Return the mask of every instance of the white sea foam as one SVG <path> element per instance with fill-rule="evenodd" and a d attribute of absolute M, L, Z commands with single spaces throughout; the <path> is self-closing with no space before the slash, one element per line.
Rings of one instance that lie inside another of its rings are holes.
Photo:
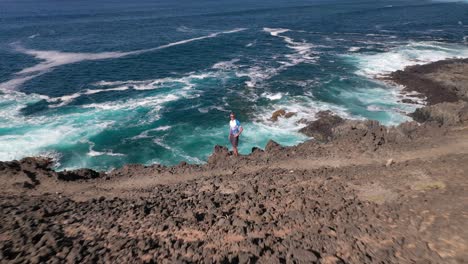
<path fill-rule="evenodd" d="M 89 156 L 93 157 L 106 155 L 107 156 L 126 156 L 125 154 L 119 153 L 115 153 L 111 151 L 102 151 L 104 152 L 96 151 L 94 149 L 95 145 L 96 144 L 90 141 L 86 141 L 89 143 L 89 150 L 87 154 Z"/>
<path fill-rule="evenodd" d="M 166 131 L 172 128 L 172 126 L 162 126 L 155 128 L 155 131 Z"/>
<path fill-rule="evenodd" d="M 122 91 L 127 90 L 130 88 L 128 87 L 115 87 L 117 88 L 101 89 L 86 89 L 82 91 L 72 94 L 59 97 L 47 98 L 46 101 L 52 103 L 60 102 L 56 104 L 49 105 L 49 107 L 54 108 L 60 107 L 68 104 L 77 98 L 78 98 L 83 95 L 90 95 L 99 93 L 117 91 Z"/>
<path fill-rule="evenodd" d="M 195 157 L 190 156 L 188 155 L 183 151 L 177 148 L 173 147 L 170 146 L 163 141 L 163 139 L 159 138 L 157 138 L 153 140 L 154 143 L 170 151 L 176 155 L 181 157 L 185 160 L 191 163 L 195 163 L 199 164 L 204 162 L 203 161 Z"/>
<path fill-rule="evenodd" d="M 34 34 L 29 36 L 28 38 L 31 39 L 33 39 L 39 36 L 40 36 L 39 32 L 38 34 Z"/>
<path fill-rule="evenodd" d="M 317 58 L 316 53 L 313 51 L 314 45 L 311 44 L 304 41 L 296 41 L 289 37 L 280 34 L 292 31 L 288 29 L 278 28 L 263 28 L 263 31 L 268 33 L 272 36 L 282 38 L 288 48 L 294 51 L 294 53 L 284 55 L 284 60 L 279 59 L 279 56 L 277 63 L 281 65 L 279 67 L 267 66 L 264 63 L 253 66 L 247 69 L 240 70 L 236 72 L 236 77 L 247 77 L 250 79 L 244 82 L 247 87 L 253 88 L 262 82 L 269 79 L 288 68 L 303 63 L 315 63 Z"/>
<path fill-rule="evenodd" d="M 297 52 L 293 53 L 295 54 L 286 55 L 290 60 L 292 64 L 291 66 L 296 65 L 300 63 L 307 62 L 311 63 L 316 61 L 317 57 L 313 50 L 314 45 L 305 41 L 298 42 L 293 39 L 289 37 L 281 35 L 282 33 L 289 32 L 289 29 L 277 28 L 264 28 L 263 30 L 269 33 L 273 36 L 282 38 L 287 44 L 287 47 Z"/>
<path fill-rule="evenodd" d="M 358 47 L 351 47 L 347 50 L 351 52 L 356 52 L 360 50 L 362 48 Z"/>
<path fill-rule="evenodd" d="M 280 71 L 286 67 L 282 66 L 278 68 L 277 68 L 261 66 L 253 66 L 245 70 L 239 71 L 236 72 L 236 76 L 239 77 L 247 77 L 250 79 L 244 83 L 248 86 L 247 87 L 253 88 L 259 83 L 263 81 L 267 80 L 276 75 Z"/>
<path fill-rule="evenodd" d="M 229 61 L 223 61 L 216 63 L 212 66 L 212 69 L 225 70 L 229 70 L 234 69 L 240 67 L 235 64 L 240 60 L 236 58 Z"/>
<path fill-rule="evenodd" d="M 372 112 L 376 112 L 383 111 L 385 110 L 383 109 L 377 105 L 369 105 L 368 107 L 367 105 L 367 110 Z"/>
<path fill-rule="evenodd" d="M 208 107 L 204 107 L 198 108 L 196 109 L 201 113 L 207 113 L 211 110 L 216 110 L 224 112 L 229 112 L 229 110 L 226 110 L 224 107 L 220 106 L 212 106 Z"/>
<path fill-rule="evenodd" d="M 173 127 L 171 126 L 161 126 L 152 129 L 146 130 L 142 132 L 138 135 L 131 138 L 129 139 L 134 140 L 135 140 L 147 138 L 151 138 L 154 137 L 149 135 L 150 132 L 159 131 L 166 131 L 171 129 Z"/>
<path fill-rule="evenodd" d="M 268 28 L 267 27 L 263 28 L 264 31 L 269 33 L 273 36 L 278 36 L 279 34 L 284 33 L 290 31 L 289 29 L 277 28 Z"/>
<path fill-rule="evenodd" d="M 304 96 L 284 97 L 276 103 L 262 108 L 257 111 L 258 115 L 258 122 L 270 127 L 287 131 L 296 131 L 305 126 L 303 120 L 308 120 L 310 121 L 315 119 L 315 115 L 319 112 L 329 110 L 345 118 L 355 118 L 349 114 L 345 108 L 340 106 L 319 101 L 312 96 Z M 272 113 L 278 109 L 283 109 L 287 112 L 295 113 L 291 118 L 283 118 L 281 117 L 275 122 L 271 120 Z"/>
<path fill-rule="evenodd" d="M 135 113 L 134 109 L 140 108 L 151 109 L 144 120 L 150 124 L 160 118 L 159 113 L 166 103 L 183 98 L 194 96 L 191 90 L 181 89 L 173 92 L 139 98 L 101 103 L 96 103 L 70 109 L 70 112 L 54 115 L 43 115 L 25 116 L 19 111 L 24 107 L 44 99 L 44 96 L 32 94 L 27 95 L 16 91 L 0 94 L 0 118 L 1 128 L 11 132 L 0 135 L 0 160 L 7 160 L 18 159 L 28 156 L 44 155 L 58 148 L 71 148 L 77 144 L 82 144 L 94 136 L 111 127 L 129 123 L 128 117 Z M 90 158 L 98 156 L 120 156 L 124 154 L 107 150 L 96 150 L 91 146 L 84 157 L 80 154 L 76 155 L 74 166 L 81 167 L 87 166 Z M 168 131 L 169 126 L 156 127 L 154 131 Z M 83 91 L 82 94 L 99 92 L 94 90 Z M 69 98 L 61 98 L 61 100 L 72 100 Z M 111 87 L 106 89 L 115 89 Z"/>
<path fill-rule="evenodd" d="M 262 96 L 269 99 L 270 100 L 280 100 L 283 96 L 283 94 L 279 92 L 277 93 L 273 93 L 275 94 L 266 92 L 261 94 L 263 95 Z"/>
<path fill-rule="evenodd" d="M 19 131 L 0 135 L 0 160 L 6 160 L 19 159 L 28 156 L 44 155 L 52 152 L 55 146 L 64 146 L 76 143 L 83 138 L 86 138 L 99 133 L 114 123 L 104 119 L 96 122 L 97 113 L 93 112 L 81 113 L 74 113 L 65 115 L 51 116 L 46 116 L 36 115 L 31 117 L 22 115 L 19 111 L 28 104 L 42 100 L 41 96 L 33 95 L 25 95 L 21 93 L 13 92 L 0 96 L 0 104 L 2 107 L 0 110 L 0 120 L 2 124 L 1 128 L 12 128 L 11 131 Z"/>
<path fill-rule="evenodd" d="M 251 42 L 245 45 L 245 47 L 252 47 L 256 45 L 256 41 L 252 42 Z"/>
<path fill-rule="evenodd" d="M 115 101 L 103 103 L 94 103 L 81 106 L 84 108 L 94 108 L 104 110 L 122 110 L 120 109 L 132 110 L 141 107 L 156 107 L 156 109 L 160 109 L 161 105 L 165 103 L 177 100 L 181 97 L 181 93 L 177 94 L 171 94 L 159 96 L 154 96 L 143 98 L 137 98 L 131 99 L 124 101 Z"/>
<path fill-rule="evenodd" d="M 176 88 L 184 90 L 191 90 L 195 85 L 192 81 L 208 78 L 214 78 L 219 76 L 215 73 L 190 73 L 189 75 L 176 78 L 169 78 L 171 77 L 157 79 L 136 81 L 132 80 L 126 81 L 116 81 L 112 82 L 106 81 L 102 81 L 94 83 L 95 86 L 102 87 L 108 87 L 104 89 L 85 89 L 76 93 L 59 97 L 47 98 L 47 101 L 53 103 L 58 103 L 48 106 L 53 108 L 60 107 L 68 104 L 77 98 L 84 95 L 91 95 L 99 93 L 130 90 L 129 89 L 141 91 L 158 89 L 163 88 Z M 183 96 L 188 97 L 188 93 Z M 108 109 L 112 108 L 107 105 Z"/>
<path fill-rule="evenodd" d="M 180 91 L 141 98 L 135 98 L 107 103 L 97 103 L 83 106 L 79 108 L 73 108 L 71 112 L 55 115 L 43 115 L 25 116 L 19 111 L 27 105 L 43 100 L 43 96 L 33 94 L 27 95 L 13 91 L 0 95 L 0 121 L 2 129 L 8 128 L 9 133 L 0 135 L 0 160 L 7 160 L 18 159 L 28 156 L 34 156 L 49 153 L 58 147 L 69 148 L 73 145 L 87 143 L 88 139 L 115 125 L 129 122 L 128 117 L 139 107 L 151 109 L 144 121 L 151 123 L 159 118 L 159 112 L 165 103 L 191 96 L 190 91 L 181 89 Z M 102 156 L 120 156 L 124 154 L 107 150 L 95 150 L 92 145 L 85 156 L 91 157 Z M 81 162 L 77 160 L 76 166 L 85 166 L 89 160 L 84 157 Z M 154 131 L 168 131 L 171 126 L 162 126 L 154 129 Z"/>
<path fill-rule="evenodd" d="M 349 55 L 344 56 L 356 63 L 359 69 L 356 73 L 362 75 L 373 77 L 379 77 L 394 71 L 403 69 L 407 66 L 419 64 L 423 64 L 450 58 L 468 58 L 468 46 L 438 42 L 411 42 L 405 45 L 393 48 L 386 52 L 369 54 Z"/>
<path fill-rule="evenodd" d="M 218 32 L 199 37 L 179 41 L 163 45 L 154 48 L 125 52 L 112 52 L 90 53 L 65 52 L 50 50 L 40 50 L 28 49 L 14 43 L 15 50 L 22 53 L 30 55 L 42 61 L 41 62 L 33 66 L 23 69 L 15 74 L 15 78 L 6 82 L 0 84 L 0 89 L 5 90 L 13 90 L 20 86 L 31 79 L 51 71 L 60 66 L 86 61 L 113 59 L 134 55 L 142 54 L 192 42 L 210 38 L 214 38 L 222 34 L 233 34 L 247 29 L 244 28 L 238 28 L 231 30 Z"/>
<path fill-rule="evenodd" d="M 175 29 L 179 32 L 193 32 L 194 30 L 194 29 L 184 26 L 180 26 Z"/>

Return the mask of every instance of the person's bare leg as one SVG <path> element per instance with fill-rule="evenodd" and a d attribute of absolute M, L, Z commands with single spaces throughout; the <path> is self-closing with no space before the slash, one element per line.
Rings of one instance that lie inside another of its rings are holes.
<path fill-rule="evenodd" d="M 237 147 L 233 147 L 235 157 L 236 156 L 237 158 L 238 154 L 238 151 Z"/>

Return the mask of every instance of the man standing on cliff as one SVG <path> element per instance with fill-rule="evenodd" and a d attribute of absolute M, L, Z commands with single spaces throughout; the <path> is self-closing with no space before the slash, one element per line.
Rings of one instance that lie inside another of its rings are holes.
<path fill-rule="evenodd" d="M 241 126 L 239 121 L 235 118 L 235 114 L 231 112 L 230 116 L 230 120 L 229 127 L 230 125 L 229 139 L 233 148 L 234 155 L 237 157 L 238 155 L 238 149 L 239 137 L 243 130 L 242 126 Z"/>

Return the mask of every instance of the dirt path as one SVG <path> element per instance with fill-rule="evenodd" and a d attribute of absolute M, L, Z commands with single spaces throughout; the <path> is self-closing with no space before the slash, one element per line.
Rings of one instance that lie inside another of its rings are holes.
<path fill-rule="evenodd" d="M 180 174 L 158 173 L 136 177 L 128 177 L 113 179 L 107 181 L 83 183 L 56 182 L 49 184 L 44 184 L 36 189 L 36 194 L 47 192 L 52 193 L 58 193 L 69 196 L 78 201 L 82 201 L 107 195 L 123 197 L 138 197 L 139 193 L 134 190 L 149 190 L 159 185 L 175 184 L 206 177 L 218 176 L 235 177 L 235 174 L 247 174 L 256 172 L 267 169 L 310 170 L 323 167 L 344 168 L 354 166 L 365 166 L 369 165 L 378 166 L 384 166 L 392 159 L 391 163 L 402 163 L 414 160 L 433 160 L 447 155 L 456 154 L 468 154 L 468 127 L 463 127 L 454 129 L 444 137 L 441 137 L 436 141 L 429 144 L 421 144 L 420 148 L 412 149 L 404 151 L 392 151 L 372 157 L 363 156 L 350 158 L 342 157 L 308 159 L 300 158 L 294 158 L 266 165 L 249 166 L 232 169 L 223 169 Z M 140 192 L 141 195 L 145 196 L 147 192 Z"/>

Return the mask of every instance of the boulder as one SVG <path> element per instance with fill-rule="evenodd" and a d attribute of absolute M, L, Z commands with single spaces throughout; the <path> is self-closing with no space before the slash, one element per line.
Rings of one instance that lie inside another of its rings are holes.
<path fill-rule="evenodd" d="M 288 112 L 284 109 L 281 109 L 274 111 L 271 118 L 269 119 L 274 122 L 278 121 L 278 119 L 279 117 L 290 118 L 293 116 L 294 116 L 298 113 L 294 112 Z"/>
<path fill-rule="evenodd" d="M 271 118 L 270 119 L 270 120 L 275 122 L 277 121 L 279 117 L 284 116 L 286 114 L 286 110 L 282 109 L 281 109 L 274 111 Z"/>
<path fill-rule="evenodd" d="M 334 114 L 330 111 L 322 111 L 317 114 L 317 120 L 311 122 L 305 127 L 300 130 L 300 132 L 315 139 L 319 141 L 326 142 L 331 140 L 333 136 L 333 128 L 334 128 L 345 121 L 342 118 Z"/>
<path fill-rule="evenodd" d="M 271 152 L 276 150 L 280 150 L 282 147 L 281 145 L 276 142 L 272 140 L 269 140 L 265 148 L 266 153 L 267 152 Z"/>
<path fill-rule="evenodd" d="M 213 165 L 224 163 L 226 160 L 231 154 L 227 147 L 218 145 L 217 144 L 214 148 L 213 152 L 209 157 L 207 163 Z"/>

